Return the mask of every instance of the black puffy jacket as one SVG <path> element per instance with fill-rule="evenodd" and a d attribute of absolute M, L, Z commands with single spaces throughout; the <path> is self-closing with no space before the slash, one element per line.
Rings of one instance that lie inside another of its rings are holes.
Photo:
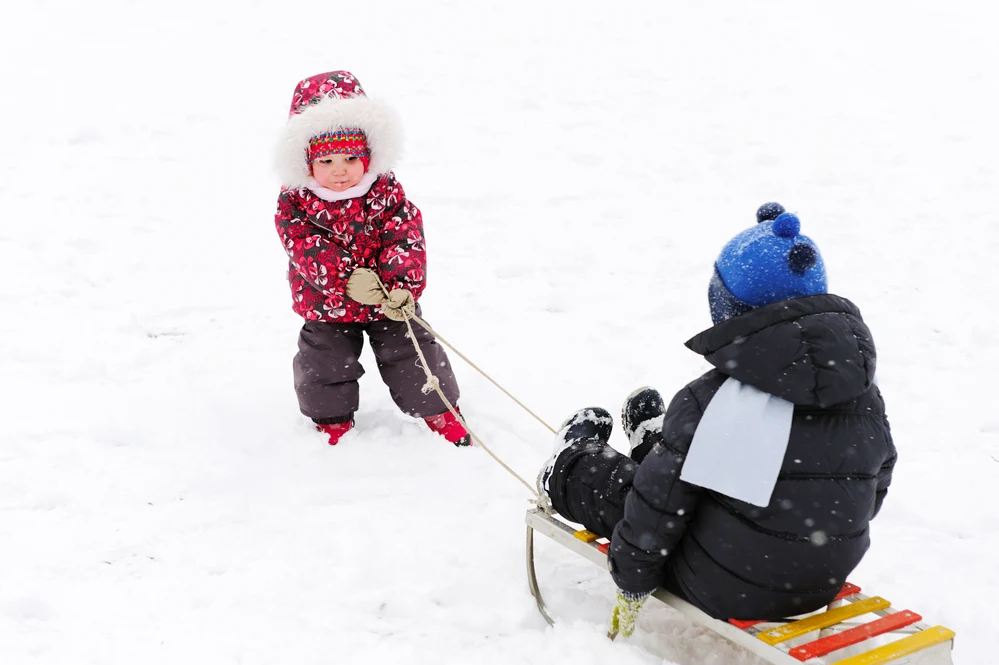
<path fill-rule="evenodd" d="M 609 552 L 613 579 L 624 591 L 645 592 L 662 585 L 668 577 L 695 605 L 716 618 L 777 619 L 818 609 L 831 601 L 869 547 L 869 521 L 877 514 L 889 486 L 896 455 L 882 398 L 873 382 L 876 356 L 871 334 L 855 305 L 843 298 L 826 294 L 776 302 L 719 324 L 688 341 L 686 345 L 717 367 L 681 389 L 667 409 L 661 438 L 640 465 L 625 505 L 625 517 L 616 526 Z M 678 477 L 700 418 L 717 390 L 729 376 L 795 404 L 786 455 L 769 506 L 760 508 L 681 481 Z"/>

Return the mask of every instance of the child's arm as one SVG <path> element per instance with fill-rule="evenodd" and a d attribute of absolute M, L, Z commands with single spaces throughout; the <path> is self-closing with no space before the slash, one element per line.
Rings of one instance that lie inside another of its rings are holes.
<path fill-rule="evenodd" d="M 382 250 L 379 256 L 378 272 L 389 291 L 399 288 L 408 289 L 417 300 L 425 287 L 426 253 L 421 211 L 407 199 L 402 186 L 391 173 L 388 177 L 385 207 L 381 214 L 383 218 L 381 236 Z"/>
<path fill-rule="evenodd" d="M 624 517 L 615 528 L 608 554 L 613 578 L 620 589 L 633 594 L 650 592 L 662 584 L 665 560 L 682 538 L 687 525 L 694 515 L 702 489 L 678 479 L 698 421 L 704 413 L 688 386 L 674 397 L 665 414 L 661 439 L 646 456 L 636 473 L 633 488 L 626 499 Z"/>
<path fill-rule="evenodd" d="M 275 223 L 280 238 L 294 270 L 314 288 L 326 295 L 335 294 L 346 294 L 346 279 L 354 266 L 349 253 L 327 240 L 321 230 L 307 221 L 307 217 L 293 190 L 284 190 L 279 197 Z"/>

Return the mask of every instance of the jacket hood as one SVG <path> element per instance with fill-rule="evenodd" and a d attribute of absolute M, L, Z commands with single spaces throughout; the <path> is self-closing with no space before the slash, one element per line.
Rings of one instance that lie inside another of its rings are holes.
<path fill-rule="evenodd" d="M 695 336 L 686 343 L 687 347 L 704 357 L 722 373 L 797 405 L 825 407 L 854 399 L 869 389 L 872 384 L 876 368 L 876 353 L 872 336 L 857 307 L 846 299 L 830 293 L 780 301 L 764 306 L 723 322 Z"/>
<path fill-rule="evenodd" d="M 280 136 L 275 151 L 276 168 L 283 187 L 292 188 L 308 187 L 312 176 L 306 158 L 310 138 L 339 128 L 346 129 L 358 128 L 364 131 L 372 157 L 367 173 L 378 175 L 390 172 L 396 165 L 401 155 L 403 140 L 402 125 L 397 113 L 387 104 L 367 97 L 359 82 L 349 71 L 333 71 L 313 76 L 299 82 L 293 95 L 289 118 Z"/>

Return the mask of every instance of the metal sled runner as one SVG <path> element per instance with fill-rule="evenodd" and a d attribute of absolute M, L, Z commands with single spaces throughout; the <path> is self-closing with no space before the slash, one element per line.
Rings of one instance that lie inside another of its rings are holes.
<path fill-rule="evenodd" d="M 661 589 L 654 591 L 653 597 L 675 609 L 686 617 L 748 650 L 775 665 L 828 665 L 879 665 L 883 663 L 915 665 L 953 665 L 951 654 L 955 633 L 946 627 L 924 624 L 920 615 L 909 610 L 895 610 L 885 598 L 863 596 L 860 588 L 848 583 L 826 611 L 780 622 L 724 621 L 713 619 L 689 603 Z M 588 531 L 578 531 L 549 513 L 536 508 L 526 511 L 527 539 L 526 545 L 528 581 L 539 610 L 549 624 L 554 625 L 538 586 L 534 562 L 534 533 L 538 532 L 595 563 L 606 568 L 607 541 Z M 835 652 L 870 640 L 874 645 L 888 638 L 899 638 L 855 655 L 840 659 Z M 877 615 L 877 619 L 864 623 L 855 622 L 864 615 Z"/>

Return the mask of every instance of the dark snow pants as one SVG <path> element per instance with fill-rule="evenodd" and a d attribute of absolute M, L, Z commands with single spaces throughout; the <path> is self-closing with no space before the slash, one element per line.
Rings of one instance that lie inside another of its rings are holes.
<path fill-rule="evenodd" d="M 301 412 L 317 423 L 343 422 L 350 419 L 359 406 L 358 379 L 365 373 L 359 359 L 363 346 L 364 332 L 368 335 L 383 382 L 388 386 L 392 398 L 401 410 L 410 416 L 425 417 L 441 414 L 448 410 L 436 391 L 422 392 L 426 379 L 404 322 L 385 320 L 368 323 L 342 323 L 306 322 L 301 329 L 298 344 L 299 350 L 294 359 L 294 379 Z M 414 322 L 413 329 L 431 371 L 438 379 L 443 393 L 453 405 L 459 398 L 458 386 L 445 351 L 426 329 Z"/>
<path fill-rule="evenodd" d="M 583 525 L 589 530 L 605 538 L 610 538 L 616 524 L 623 517 L 626 496 L 630 493 L 638 466 L 638 461 L 622 454 L 598 439 L 576 443 L 562 452 L 556 460 L 552 478 L 549 483 L 551 500 L 558 513 L 569 520 Z"/>
<path fill-rule="evenodd" d="M 584 525 L 588 530 L 610 540 L 616 525 L 624 516 L 625 499 L 631 491 L 638 466 L 651 449 L 651 443 L 637 446 L 629 457 L 622 454 L 598 438 L 576 443 L 565 450 L 557 458 L 549 484 L 551 501 L 556 511 L 567 520 Z M 672 566 L 667 566 L 661 586 L 675 595 L 687 599 L 674 575 Z"/>

